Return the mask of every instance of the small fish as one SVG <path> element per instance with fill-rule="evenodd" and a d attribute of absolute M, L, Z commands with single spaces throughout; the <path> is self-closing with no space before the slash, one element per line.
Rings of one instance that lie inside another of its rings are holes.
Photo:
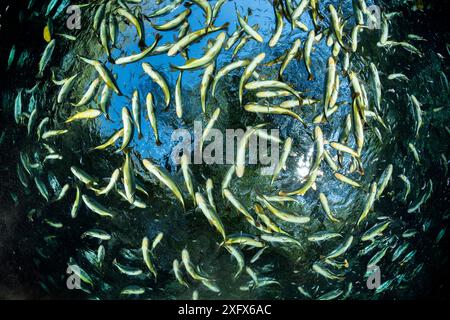
<path fill-rule="evenodd" d="M 363 211 L 360 216 L 357 223 L 357 226 L 359 226 L 362 221 L 366 219 L 368 214 L 372 207 L 375 201 L 377 193 L 377 183 L 375 182 L 374 181 L 371 185 L 370 190 L 366 203 L 365 203 Z"/>
<path fill-rule="evenodd" d="M 179 70 L 191 70 L 204 67 L 212 62 L 216 57 L 219 53 L 223 46 L 226 36 L 226 32 L 221 32 L 214 43 L 207 51 L 203 56 L 197 59 L 192 58 L 187 61 L 185 65 L 179 66 L 172 66 Z"/>
<path fill-rule="evenodd" d="M 142 63 L 142 67 L 145 73 L 150 76 L 151 79 L 160 86 L 163 91 L 166 107 L 167 108 L 168 108 L 170 104 L 171 98 L 169 87 L 167 82 L 163 75 L 156 71 L 151 65 L 147 63 Z"/>
<path fill-rule="evenodd" d="M 173 270 L 176 278 L 179 283 L 184 286 L 189 287 L 189 286 L 185 280 L 184 280 L 182 275 L 181 273 L 179 261 L 176 259 L 174 259 L 173 264 Z"/>
<path fill-rule="evenodd" d="M 93 150 L 101 150 L 105 149 L 110 146 L 114 145 L 114 144 L 119 138 L 123 137 L 124 131 L 124 129 L 122 128 L 114 133 L 106 142 L 98 146 L 93 148 Z"/>
<path fill-rule="evenodd" d="M 181 70 L 180 72 L 177 79 L 175 89 L 175 105 L 176 113 L 177 117 L 181 119 L 183 114 L 182 92 L 182 76 L 183 72 Z"/>
<path fill-rule="evenodd" d="M 123 181 L 126 197 L 126 198 L 129 202 L 129 203 L 133 204 L 135 199 L 136 186 L 133 163 L 128 150 L 126 151 L 125 152 L 125 160 L 122 168 L 123 176 Z"/>
<path fill-rule="evenodd" d="M 105 231 L 100 229 L 92 229 L 85 231 L 81 236 L 81 238 L 89 237 L 107 241 L 111 239 L 111 235 Z"/>
<path fill-rule="evenodd" d="M 139 61 L 143 59 L 149 55 L 154 52 L 162 36 L 156 33 L 155 37 L 154 42 L 148 47 L 140 52 L 140 53 L 132 55 L 125 57 L 121 57 L 115 60 L 115 64 L 120 65 L 124 65 L 132 63 Z"/>
<path fill-rule="evenodd" d="M 127 148 L 133 137 L 134 133 L 134 127 L 132 118 L 129 111 L 127 107 L 123 107 L 122 110 L 121 114 L 123 125 L 123 138 L 121 147 L 115 152 L 118 152 L 122 151 L 126 148 Z"/>
<path fill-rule="evenodd" d="M 143 237 L 141 248 L 143 259 L 147 267 L 151 273 L 152 273 L 156 281 L 157 276 L 157 272 L 153 263 L 150 256 L 149 251 L 149 241 L 147 237 Z"/>
<path fill-rule="evenodd" d="M 328 240 L 339 237 L 342 238 L 342 234 L 326 231 L 320 231 L 308 236 L 308 240 L 314 242 L 321 242 L 327 240 Z"/>
<path fill-rule="evenodd" d="M 136 90 L 133 92 L 132 99 L 132 112 L 134 123 L 136 124 L 136 128 L 138 133 L 138 139 L 142 139 L 141 124 L 141 106 L 140 101 L 139 92 L 140 91 Z"/>
<path fill-rule="evenodd" d="M 196 204 L 196 199 L 194 191 L 194 187 L 193 183 L 192 174 L 189 168 L 189 161 L 190 161 L 187 155 L 183 154 L 181 158 L 181 167 L 186 187 L 193 200 L 195 206 Z"/>
<path fill-rule="evenodd" d="M 198 207 L 205 216 L 210 224 L 222 235 L 223 239 L 226 239 L 226 235 L 225 231 L 224 226 L 220 218 L 215 211 L 204 198 L 201 193 L 197 192 L 195 194 L 195 199 Z"/>
<path fill-rule="evenodd" d="M 251 27 L 239 13 L 236 9 L 236 11 L 239 24 L 244 31 L 246 33 L 258 42 L 263 43 L 264 41 L 261 35 Z"/>
<path fill-rule="evenodd" d="M 328 201 L 325 195 L 326 194 L 320 193 L 319 195 L 319 199 L 323 209 L 325 212 L 328 218 L 329 219 L 334 222 L 339 223 L 340 221 L 340 220 L 334 217 L 329 206 Z"/>
<path fill-rule="evenodd" d="M 242 105 L 243 95 L 243 90 L 245 85 L 250 78 L 253 73 L 258 65 L 265 59 L 265 52 L 261 53 L 256 56 L 251 61 L 246 67 L 240 80 L 239 87 L 239 97 L 240 105 Z"/>
<path fill-rule="evenodd" d="M 374 238 L 378 236 L 381 236 L 383 232 L 392 222 L 393 221 L 385 221 L 387 222 L 382 222 L 377 224 L 373 226 L 364 233 L 361 237 L 361 241 L 373 241 Z"/>
<path fill-rule="evenodd" d="M 292 145 L 292 138 L 288 137 L 285 142 L 283 147 L 283 151 L 280 160 L 279 160 L 275 169 L 271 180 L 271 185 L 275 181 L 278 175 L 282 169 L 286 169 L 286 162 L 289 155 L 291 151 Z"/>
<path fill-rule="evenodd" d="M 122 96 L 122 94 L 118 86 L 117 85 L 115 78 L 112 76 L 110 71 L 100 62 L 96 60 L 89 59 L 81 56 L 79 56 L 80 59 L 86 63 L 90 65 L 95 66 L 94 67 L 107 86 L 113 90 L 117 95 Z"/>
<path fill-rule="evenodd" d="M 38 79 L 43 77 L 43 73 L 51 59 L 52 56 L 56 45 L 56 41 L 57 40 L 53 39 L 47 45 L 43 53 L 39 62 L 39 71 L 37 75 Z"/>
<path fill-rule="evenodd" d="M 206 110 L 206 104 L 207 92 L 209 87 L 211 83 L 215 69 L 215 64 L 213 61 L 212 63 L 208 65 L 205 69 L 202 79 L 200 87 L 201 106 L 204 114 Z"/>
<path fill-rule="evenodd" d="M 308 36 L 303 49 L 304 59 L 306 68 L 308 72 L 308 81 L 312 81 L 314 78 L 314 76 L 312 72 L 312 65 L 311 58 L 312 48 L 314 44 L 316 35 L 314 30 L 311 30 L 308 34 Z"/>
<path fill-rule="evenodd" d="M 333 259 L 345 253 L 350 247 L 353 241 L 353 236 L 349 236 L 346 241 L 340 245 L 326 256 L 326 259 Z"/>
<path fill-rule="evenodd" d="M 114 216 L 109 209 L 108 209 L 99 203 L 95 200 L 85 195 L 82 195 L 82 199 L 83 201 L 90 210 L 99 215 L 102 216 L 113 218 Z"/>
<path fill-rule="evenodd" d="M 183 197 L 181 192 L 179 188 L 173 180 L 164 172 L 150 160 L 145 158 L 142 162 L 145 168 L 159 180 L 169 188 L 180 202 L 182 205 L 185 209 L 185 205 Z"/>
<path fill-rule="evenodd" d="M 94 119 L 99 117 L 102 113 L 100 110 L 96 109 L 87 109 L 87 110 L 79 112 L 69 118 L 65 121 L 65 123 L 69 123 L 77 120 L 90 119 Z"/>
<path fill-rule="evenodd" d="M 159 139 L 159 135 L 155 110 L 154 107 L 154 101 L 152 93 L 148 93 L 146 98 L 146 102 L 147 114 L 151 124 L 155 137 L 155 142 L 157 146 L 158 146 L 162 145 Z"/>

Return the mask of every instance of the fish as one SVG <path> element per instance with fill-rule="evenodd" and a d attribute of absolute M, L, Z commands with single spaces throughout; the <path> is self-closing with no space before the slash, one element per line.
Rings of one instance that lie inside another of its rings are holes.
<path fill-rule="evenodd" d="M 57 97 L 57 103 L 63 103 L 66 99 L 73 87 L 75 83 L 75 81 L 78 76 L 78 74 L 76 74 L 64 80 L 63 80 L 61 89 L 60 90 Z"/>
<path fill-rule="evenodd" d="M 205 14 L 206 20 L 205 25 L 206 23 L 206 27 L 208 27 L 211 25 L 213 17 L 213 11 L 211 6 L 208 0 L 192 0 L 192 2 L 199 6 L 204 12 Z"/>
<path fill-rule="evenodd" d="M 100 83 L 100 78 L 97 78 L 93 81 L 92 81 L 85 93 L 78 103 L 73 103 L 71 104 L 75 107 L 80 107 L 85 105 L 89 103 L 93 99 L 98 87 Z"/>
<path fill-rule="evenodd" d="M 272 235 L 262 234 L 261 237 L 261 239 L 268 242 L 281 243 L 293 243 L 301 247 L 302 247 L 301 243 L 296 239 L 292 237 L 288 236 L 280 235 Z"/>
<path fill-rule="evenodd" d="M 182 275 L 181 273 L 179 260 L 175 259 L 173 261 L 173 268 L 174 274 L 177 280 L 180 284 L 189 288 L 189 287 L 188 283 L 184 280 Z"/>
<path fill-rule="evenodd" d="M 207 92 L 209 87 L 211 83 L 215 69 L 215 64 L 213 61 L 212 63 L 208 65 L 205 69 L 202 79 L 200 87 L 200 92 L 201 102 L 202 112 L 205 113 L 206 111 L 206 104 Z"/>
<path fill-rule="evenodd" d="M 89 237 L 98 239 L 102 240 L 107 241 L 111 239 L 111 235 L 107 232 L 103 230 L 99 229 L 92 229 L 85 231 L 81 236 L 81 238 Z"/>
<path fill-rule="evenodd" d="M 180 66 L 170 65 L 174 68 L 180 70 L 191 70 L 205 67 L 213 61 L 217 56 L 221 50 L 223 46 L 226 36 L 226 32 L 221 32 L 216 39 L 214 43 L 207 51 L 203 56 L 197 59 L 192 58 L 187 61 L 185 65 Z"/>
<path fill-rule="evenodd" d="M 132 114 L 134 123 L 135 123 L 138 134 L 138 139 L 142 139 L 141 122 L 141 106 L 140 101 L 139 92 L 140 91 L 136 90 L 133 92 L 132 99 Z"/>
<path fill-rule="evenodd" d="M 291 151 L 293 141 L 291 137 L 288 137 L 285 142 L 283 147 L 283 151 L 281 157 L 276 166 L 272 176 L 271 183 L 272 184 L 276 179 L 278 175 L 282 169 L 286 169 L 286 162 L 289 155 Z"/>
<path fill-rule="evenodd" d="M 343 279 L 344 278 L 340 276 L 333 273 L 327 269 L 326 269 L 319 264 L 318 263 L 314 263 L 312 267 L 312 270 L 319 274 L 328 279 L 342 281 Z"/>
<path fill-rule="evenodd" d="M 357 182 L 339 173 L 335 173 L 334 175 L 336 179 L 340 181 L 350 185 L 357 188 L 361 188 L 362 186 Z"/>
<path fill-rule="evenodd" d="M 94 119 L 99 117 L 102 113 L 100 110 L 96 109 L 87 109 L 87 110 L 79 112 L 72 116 L 68 118 L 65 122 L 65 123 L 69 123 L 77 120 L 90 119 Z"/>
<path fill-rule="evenodd" d="M 221 186 L 222 195 L 224 198 L 224 190 L 228 188 L 231 182 L 232 178 L 236 171 L 236 165 L 234 164 L 230 166 L 225 175 L 222 181 Z"/>
<path fill-rule="evenodd" d="M 119 57 L 121 58 L 116 59 L 114 63 L 118 65 L 124 65 L 136 62 L 141 60 L 145 58 L 155 51 L 156 48 L 159 42 L 162 37 L 159 33 L 154 36 L 154 41 L 150 46 L 143 50 L 139 53 L 132 55 L 124 57 Z"/>
<path fill-rule="evenodd" d="M 285 83 L 280 81 L 272 80 L 266 80 L 264 81 L 256 81 L 250 82 L 245 85 L 245 89 L 250 90 L 271 89 L 278 89 L 285 90 L 291 93 L 296 96 L 300 103 L 301 106 L 301 101 L 303 100 L 299 93 L 293 88 Z"/>
<path fill-rule="evenodd" d="M 261 35 L 250 26 L 246 21 L 239 13 L 237 10 L 236 11 L 238 22 L 240 26 L 244 31 L 247 34 L 251 37 L 258 42 L 262 43 L 265 41 L 264 40 Z"/>
<path fill-rule="evenodd" d="M 182 205 L 184 210 L 185 204 L 184 199 L 180 190 L 176 183 L 164 172 L 150 160 L 145 158 L 142 162 L 145 168 L 160 181 L 168 187 L 176 197 Z"/>
<path fill-rule="evenodd" d="M 393 170 L 393 165 L 391 164 L 390 163 L 382 174 L 378 182 L 378 187 L 376 197 L 376 199 L 379 199 L 381 196 L 384 190 L 391 179 Z"/>
<path fill-rule="evenodd" d="M 127 148 L 131 141 L 133 137 L 134 133 L 134 126 L 132 118 L 130 113 L 127 107 L 123 107 L 122 110 L 121 114 L 123 125 L 123 138 L 121 147 L 115 152 L 119 152 L 122 151 L 126 148 Z"/>
<path fill-rule="evenodd" d="M 142 67 L 145 73 L 150 76 L 151 79 L 160 86 L 163 92 L 166 106 L 166 108 L 168 108 L 170 104 L 171 99 L 170 90 L 167 82 L 163 75 L 161 74 L 157 71 L 148 63 L 142 63 Z"/>
<path fill-rule="evenodd" d="M 110 180 L 108 184 L 105 188 L 97 190 L 96 191 L 96 195 L 107 195 L 114 187 L 119 179 L 120 175 L 120 171 L 119 169 L 115 169 L 111 176 Z"/>
<path fill-rule="evenodd" d="M 340 245 L 326 256 L 326 259 L 333 259 L 345 253 L 350 247 L 352 243 L 354 238 L 353 236 L 349 236 L 345 242 Z"/>
<path fill-rule="evenodd" d="M 183 114 L 183 110 L 182 93 L 182 76 L 183 72 L 181 71 L 178 76 L 176 83 L 175 90 L 175 105 L 176 113 L 177 117 L 181 119 Z"/>
<path fill-rule="evenodd" d="M 136 185 L 134 172 L 134 168 L 132 160 L 130 156 L 130 153 L 127 149 L 125 152 L 125 160 L 122 168 L 123 176 L 123 181 L 126 197 L 127 200 L 132 204 L 134 203 L 135 199 Z"/>
<path fill-rule="evenodd" d="M 238 264 L 238 270 L 235 274 L 234 277 L 235 279 L 239 277 L 239 276 L 242 272 L 245 266 L 245 262 L 244 257 L 241 251 L 233 246 L 229 245 L 224 245 L 225 249 L 234 257 Z"/>
<path fill-rule="evenodd" d="M 244 245 L 250 246 L 258 248 L 261 248 L 265 246 L 264 242 L 261 241 L 257 238 L 250 235 L 240 234 L 238 235 L 229 235 L 224 242 L 225 245 L 231 245 L 235 244 Z"/>
<path fill-rule="evenodd" d="M 411 151 L 416 162 L 416 163 L 420 165 L 421 164 L 419 155 L 417 150 L 414 145 L 415 144 L 409 143 L 408 146 L 409 150 Z"/>
<path fill-rule="evenodd" d="M 199 150 L 203 151 L 203 145 L 207 138 L 208 138 L 209 134 L 214 126 L 220 115 L 221 111 L 221 109 L 220 108 L 216 108 L 211 117 L 207 125 L 203 131 L 202 135 L 199 142 Z"/>
<path fill-rule="evenodd" d="M 248 60 L 238 60 L 228 64 L 219 70 L 217 72 L 213 77 L 213 80 L 211 86 L 211 94 L 214 98 L 215 96 L 215 92 L 218 81 L 232 71 L 239 68 L 245 67 L 251 62 Z"/>
<path fill-rule="evenodd" d="M 145 40 L 144 31 L 140 22 L 138 18 L 129 11 L 123 8 L 119 8 L 115 11 L 120 15 L 122 16 L 126 19 L 132 24 L 133 24 L 136 29 L 137 33 L 139 37 L 139 46 L 141 47 L 145 46 Z"/>
<path fill-rule="evenodd" d="M 300 48 L 301 44 L 301 40 L 300 39 L 296 39 L 293 44 L 289 51 L 287 53 L 285 58 L 280 67 L 278 75 L 281 80 L 284 71 L 292 60 L 292 59 L 298 55 Z"/>
<path fill-rule="evenodd" d="M 211 26 L 200 29 L 193 32 L 189 33 L 172 45 L 167 52 L 167 56 L 173 56 L 180 52 L 184 51 L 190 44 L 195 42 L 199 40 L 199 39 L 207 34 L 222 30 L 228 27 L 229 23 L 226 23 L 220 26 Z"/>
<path fill-rule="evenodd" d="M 51 59 L 55 48 L 56 46 L 56 41 L 57 40 L 53 39 L 47 45 L 43 53 L 39 62 L 39 69 L 38 71 L 37 78 L 42 78 L 43 74 Z"/>
<path fill-rule="evenodd" d="M 276 24 L 274 33 L 273 34 L 268 43 L 271 48 L 275 47 L 281 37 L 283 29 L 284 24 L 282 12 L 279 9 L 279 5 L 278 7 L 279 0 L 275 1 L 273 7 L 276 20 Z"/>
<path fill-rule="evenodd" d="M 144 237 L 142 240 L 141 249 L 144 262 L 148 269 L 153 275 L 156 281 L 157 276 L 157 272 L 155 268 L 155 266 L 150 256 L 149 251 L 149 241 L 147 237 Z"/>
<path fill-rule="evenodd" d="M 328 7 L 329 9 L 332 29 L 336 38 L 342 49 L 346 51 L 350 51 L 350 48 L 343 43 L 343 39 L 342 30 L 340 23 L 340 19 L 339 18 L 336 10 L 332 4 L 331 3 Z"/>
<path fill-rule="evenodd" d="M 334 217 L 329 206 L 328 201 L 325 195 L 326 194 L 320 193 L 319 195 L 319 199 L 323 209 L 325 212 L 329 220 L 333 221 L 331 222 L 339 223 L 340 221 L 340 220 Z"/>
<path fill-rule="evenodd" d="M 121 290 L 120 294 L 123 295 L 141 295 L 145 293 L 145 289 L 139 286 L 135 285 L 129 285 Z"/>
<path fill-rule="evenodd" d="M 220 233 L 224 240 L 226 239 L 226 234 L 224 226 L 220 218 L 217 214 L 217 213 L 211 205 L 206 201 L 201 193 L 197 192 L 195 194 L 195 201 L 198 207 L 207 219 L 210 224 Z"/>
<path fill-rule="evenodd" d="M 238 144 L 236 158 L 235 166 L 236 172 L 236 176 L 241 179 L 244 174 L 245 170 L 245 159 L 247 146 L 250 138 L 255 132 L 263 126 L 266 124 L 261 124 L 253 127 L 252 127 L 245 132 L 244 135 Z"/>
<path fill-rule="evenodd" d="M 229 189 L 225 189 L 224 192 L 224 197 L 241 213 L 245 216 L 246 220 L 252 224 L 253 225 L 255 225 L 255 221 L 253 217 L 248 211 L 245 207 L 235 196 Z"/>
<path fill-rule="evenodd" d="M 276 207 L 269 202 L 264 196 L 258 194 L 257 199 L 262 202 L 265 207 L 275 216 L 280 219 L 287 222 L 298 224 L 304 224 L 309 222 L 310 221 L 310 217 L 306 216 L 300 216 L 287 212 Z"/>
<path fill-rule="evenodd" d="M 79 187 L 77 184 L 76 189 L 76 194 L 74 202 L 71 209 L 71 216 L 73 219 L 76 218 L 77 215 L 80 207 L 81 192 Z"/>
<path fill-rule="evenodd" d="M 357 222 L 357 226 L 359 226 L 361 222 L 367 218 L 368 214 L 372 207 L 375 201 L 377 193 L 377 190 L 378 186 L 376 182 L 373 182 L 370 187 L 370 191 L 366 202 L 364 206 L 363 212 L 361 214 Z"/>
<path fill-rule="evenodd" d="M 282 115 L 286 115 L 291 117 L 299 121 L 306 126 L 305 122 L 299 115 L 288 109 L 283 108 L 276 106 L 269 106 L 261 105 L 254 103 L 249 103 L 244 106 L 245 110 L 249 112 L 260 113 L 273 114 Z"/>
<path fill-rule="evenodd" d="M 328 70 L 327 74 L 326 83 L 323 101 L 324 101 L 324 112 L 325 118 L 328 113 L 328 109 L 330 106 L 330 102 L 333 92 L 335 88 L 336 72 L 336 63 L 333 57 L 331 55 L 328 60 L 328 66 L 327 70 Z"/>
<path fill-rule="evenodd" d="M 189 161 L 190 161 L 187 155 L 183 154 L 181 158 L 181 167 L 186 187 L 188 191 L 191 196 L 195 206 L 196 204 L 196 199 L 194 191 L 194 187 L 192 178 L 192 174 L 189 168 Z"/>
<path fill-rule="evenodd" d="M 116 259 L 114 259 L 112 263 L 120 272 L 129 276 L 138 276 L 142 274 L 143 272 L 141 269 L 134 267 L 123 265 L 119 263 L 118 263 Z"/>
<path fill-rule="evenodd" d="M 310 81 L 314 80 L 314 76 L 312 72 L 312 65 L 311 56 L 312 50 L 315 40 L 316 35 L 314 30 L 311 30 L 308 34 L 308 36 L 303 48 L 303 52 L 305 65 L 308 73 L 308 81 Z"/>
<path fill-rule="evenodd" d="M 182 251 L 182 261 L 185 268 L 187 272 L 194 280 L 201 281 L 209 281 L 208 277 L 203 276 L 198 272 L 195 270 L 194 266 L 191 261 L 189 252 L 185 247 Z"/>
<path fill-rule="evenodd" d="M 376 224 L 366 231 L 361 237 L 361 241 L 373 241 L 375 237 L 380 236 L 382 235 L 383 231 L 387 229 L 392 222 L 393 221 L 387 221 L 385 222 L 381 222 L 377 224 Z"/>
<path fill-rule="evenodd" d="M 241 77 L 239 85 L 239 99 L 240 105 L 242 105 L 243 95 L 243 90 L 245 85 L 250 78 L 253 73 L 258 65 L 265 59 L 265 54 L 264 52 L 255 56 L 251 61 L 246 67 Z"/>
<path fill-rule="evenodd" d="M 112 76 L 110 71 L 104 66 L 104 64 L 96 60 L 89 59 L 82 56 L 78 56 L 81 60 L 90 65 L 94 66 L 94 67 L 99 74 L 102 79 L 109 88 L 114 91 L 117 95 L 121 96 L 123 95 L 118 86 L 114 77 L 115 76 Z"/>
<path fill-rule="evenodd" d="M 95 200 L 91 198 L 86 195 L 82 195 L 82 199 L 86 206 L 92 211 L 97 214 L 101 216 L 113 218 L 114 214 L 108 209 L 99 203 Z"/>
<path fill-rule="evenodd" d="M 150 121 L 154 134 L 155 138 L 155 142 L 157 146 L 160 146 L 161 144 L 159 137 L 159 133 L 157 123 L 156 115 L 154 107 L 154 99 L 152 94 L 148 92 L 146 99 L 146 105 L 148 117 Z"/>
<path fill-rule="evenodd" d="M 411 101 L 413 106 L 415 121 L 416 125 L 415 132 L 416 137 L 418 137 L 420 128 L 423 126 L 422 113 L 421 107 L 422 105 L 421 104 L 414 95 L 411 95 L 410 98 Z"/>
<path fill-rule="evenodd" d="M 316 242 L 320 242 L 336 238 L 342 238 L 342 235 L 339 233 L 332 232 L 326 231 L 319 231 L 307 237 L 308 241 Z"/>
<path fill-rule="evenodd" d="M 114 144 L 119 138 L 123 137 L 124 132 L 124 128 L 122 128 L 114 133 L 106 142 L 98 146 L 93 148 L 93 150 L 102 150 L 107 148 L 110 146 L 114 145 Z"/>
<path fill-rule="evenodd" d="M 157 25 L 151 22 L 152 27 L 156 30 L 161 31 L 167 31 L 175 29 L 179 27 L 183 22 L 187 20 L 187 19 L 191 14 L 191 10 L 188 8 L 175 17 L 164 23 L 160 25 Z"/>
<path fill-rule="evenodd" d="M 159 9 L 158 9 L 146 16 L 148 18 L 152 18 L 168 14 L 169 13 L 176 9 L 183 1 L 184 0 L 174 0 L 169 4 Z"/>

